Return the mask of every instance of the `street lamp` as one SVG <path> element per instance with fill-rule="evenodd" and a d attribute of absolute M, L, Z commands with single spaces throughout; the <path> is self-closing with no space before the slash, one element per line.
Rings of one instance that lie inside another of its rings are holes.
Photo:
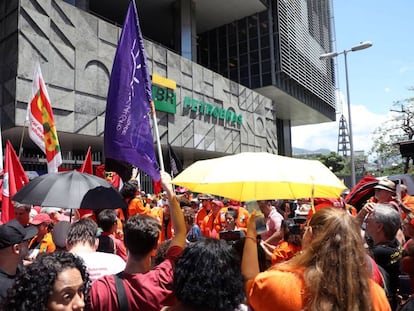
<path fill-rule="evenodd" d="M 349 85 L 348 76 L 347 53 L 349 52 L 353 52 L 369 48 L 373 45 L 371 41 L 366 41 L 352 47 L 351 49 L 340 52 L 333 52 L 329 53 L 321 54 L 319 58 L 320 60 L 331 59 L 338 56 L 338 55 L 343 54 L 344 56 L 345 70 L 347 101 L 348 112 L 349 130 L 350 153 L 351 175 L 351 187 L 354 187 L 356 183 L 355 166 L 354 152 L 353 143 L 352 124 L 351 119 L 351 109 L 350 98 Z"/>

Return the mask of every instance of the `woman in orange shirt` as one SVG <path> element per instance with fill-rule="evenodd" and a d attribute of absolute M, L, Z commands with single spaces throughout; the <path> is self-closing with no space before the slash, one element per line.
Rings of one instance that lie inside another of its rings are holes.
<path fill-rule="evenodd" d="M 242 271 L 247 282 L 246 287 L 246 294 L 249 305 L 255 310 L 265 311 L 276 310 L 290 311 L 299 310 L 339 310 L 348 311 L 359 310 L 390 311 L 391 309 L 383 289 L 371 279 L 367 263 L 363 240 L 360 234 L 360 227 L 355 219 L 344 210 L 331 208 L 327 208 L 318 211 L 314 214 L 305 230 L 302 243 L 303 251 L 289 261 L 275 266 L 264 272 L 259 273 L 257 255 L 255 221 L 255 212 L 249 218 L 247 233 L 242 262 Z"/>

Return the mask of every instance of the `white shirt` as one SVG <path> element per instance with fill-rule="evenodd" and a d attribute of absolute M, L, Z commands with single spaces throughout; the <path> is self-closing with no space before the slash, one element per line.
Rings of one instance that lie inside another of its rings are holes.
<path fill-rule="evenodd" d="M 280 230 L 281 225 L 283 218 L 283 216 L 278 212 L 277 212 L 276 208 L 272 206 L 271 212 L 269 214 L 265 219 L 266 219 L 266 223 L 267 231 L 261 234 L 261 237 L 263 241 L 267 240 L 269 237 L 273 235 L 276 231 Z"/>
<path fill-rule="evenodd" d="M 99 278 L 103 276 L 112 274 L 116 274 L 124 270 L 126 265 L 125 261 L 119 256 L 115 254 L 108 253 L 102 252 L 91 252 L 87 253 L 75 253 L 83 259 L 91 280 L 92 282 Z"/>

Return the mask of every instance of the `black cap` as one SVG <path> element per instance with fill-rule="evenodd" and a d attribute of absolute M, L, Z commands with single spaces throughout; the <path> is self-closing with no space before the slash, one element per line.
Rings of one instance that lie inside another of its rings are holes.
<path fill-rule="evenodd" d="M 17 220 L 11 220 L 11 221 L 0 226 L 0 249 L 6 248 L 15 244 L 19 244 L 23 241 L 28 240 L 34 237 L 38 232 L 36 227 L 31 225 L 26 227 L 22 226 Z"/>

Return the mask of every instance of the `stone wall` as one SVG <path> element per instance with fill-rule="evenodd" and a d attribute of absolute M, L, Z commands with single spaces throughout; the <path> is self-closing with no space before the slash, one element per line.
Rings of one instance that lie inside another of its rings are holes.
<path fill-rule="evenodd" d="M 27 102 L 31 94 L 31 85 L 35 63 L 39 60 L 52 103 L 58 131 L 93 136 L 103 137 L 106 97 L 113 59 L 121 29 L 60 0 L 20 0 L 21 6 L 19 19 L 18 50 L 18 58 L 15 117 L 9 127 L 20 126 L 24 123 Z M 243 151 L 266 151 L 277 153 L 276 117 L 272 101 L 253 91 L 235 83 L 152 42 L 146 41 L 146 52 L 151 72 L 176 81 L 177 112 L 175 115 L 162 112 L 157 113 L 162 144 L 170 143 L 174 146 L 224 153 L 235 153 Z M 225 109 L 231 109 L 243 116 L 243 124 L 229 123 L 215 118 L 191 114 L 182 107 L 185 96 L 210 103 Z"/>
<path fill-rule="evenodd" d="M 16 74 L 17 76 L 18 50 L 18 34 L 17 30 L 18 14 L 18 0 L 10 0 L 6 1 L 0 1 L 0 98 L 1 114 L 0 112 L 2 128 L 14 126 L 15 114 Z"/>

